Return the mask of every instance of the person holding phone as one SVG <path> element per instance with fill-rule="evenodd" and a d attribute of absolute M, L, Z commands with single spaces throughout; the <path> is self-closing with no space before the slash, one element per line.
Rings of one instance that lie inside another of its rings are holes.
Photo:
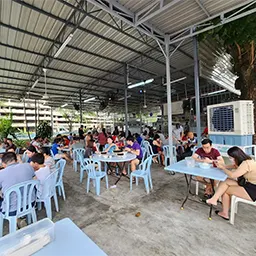
<path fill-rule="evenodd" d="M 205 139 L 201 142 L 202 146 L 202 147 L 197 149 L 193 155 L 191 156 L 196 160 L 194 161 L 211 164 L 215 167 L 217 167 L 215 161 L 216 163 L 216 159 L 220 164 L 224 164 L 224 161 L 218 150 L 212 147 L 212 141 L 209 139 Z M 213 192 L 211 184 L 209 180 L 202 177 L 196 177 L 198 181 L 206 185 L 206 187 L 204 195 L 206 198 L 210 198 L 212 196 Z"/>

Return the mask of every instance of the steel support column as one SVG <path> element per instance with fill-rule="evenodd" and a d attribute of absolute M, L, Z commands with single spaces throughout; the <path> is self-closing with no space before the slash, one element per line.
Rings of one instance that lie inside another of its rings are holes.
<path fill-rule="evenodd" d="M 168 121 L 168 143 L 170 147 L 170 165 L 173 161 L 173 148 L 172 129 L 172 115 L 171 96 L 171 83 L 170 78 L 171 80 L 170 71 L 170 58 L 169 53 L 170 49 L 170 40 L 169 36 L 165 36 L 165 49 L 166 67 L 166 76 L 167 94 L 167 103 Z"/>
<path fill-rule="evenodd" d="M 82 91 L 80 88 L 79 93 L 79 103 L 80 117 L 80 124 L 81 126 L 83 121 L 82 112 Z"/>
<path fill-rule="evenodd" d="M 36 134 L 37 126 L 37 101 L 36 100 L 34 101 L 35 107 L 35 132 Z"/>
<path fill-rule="evenodd" d="M 52 132 L 52 136 L 54 132 L 54 128 L 53 115 L 53 107 L 51 107 L 51 122 Z"/>
<path fill-rule="evenodd" d="M 127 98 L 128 94 L 128 90 L 127 88 L 129 80 L 129 68 L 127 64 L 125 64 L 124 67 L 124 93 L 125 109 L 125 134 L 127 138 L 128 134 L 128 100 Z"/>
<path fill-rule="evenodd" d="M 194 36 L 193 39 L 193 45 L 194 63 L 194 78 L 195 92 L 196 118 L 196 130 L 198 141 L 199 143 L 201 140 L 201 122 L 200 103 L 200 99 L 199 80 L 199 71 L 198 52 L 198 44 L 196 36 Z"/>

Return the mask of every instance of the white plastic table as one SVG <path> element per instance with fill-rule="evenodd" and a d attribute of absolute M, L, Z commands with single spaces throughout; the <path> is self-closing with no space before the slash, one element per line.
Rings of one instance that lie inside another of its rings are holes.
<path fill-rule="evenodd" d="M 120 176 L 115 183 L 115 185 L 117 184 L 123 175 L 122 174 L 123 168 L 125 164 L 125 162 L 128 162 L 133 160 L 136 159 L 136 155 L 131 153 L 127 153 L 126 155 L 122 156 L 117 156 L 114 154 L 104 154 L 100 155 L 94 154 L 92 157 L 92 159 L 105 163 L 105 168 L 106 168 L 108 163 L 116 163 L 118 167 Z M 123 165 L 119 165 L 122 163 L 123 163 Z"/>
<path fill-rule="evenodd" d="M 32 255 L 37 256 L 107 256 L 107 254 L 102 251 L 91 239 L 68 218 L 65 218 L 55 223 L 55 240 L 39 251 Z"/>
<path fill-rule="evenodd" d="M 223 181 L 227 180 L 227 176 L 224 172 L 217 168 L 211 167 L 208 169 L 203 169 L 198 166 L 192 167 L 187 167 L 186 162 L 187 161 L 183 160 L 168 166 L 164 168 L 166 171 L 174 172 L 183 173 L 185 176 L 187 187 L 187 192 L 186 197 L 183 202 L 181 206 L 181 209 L 183 209 L 184 205 L 186 202 L 189 196 L 192 178 L 192 176 L 198 176 L 210 179 L 213 190 L 214 192 L 214 180 Z M 212 207 L 212 205 L 210 205 L 209 219 L 211 219 Z M 188 179 L 187 175 L 188 176 L 190 177 Z"/>

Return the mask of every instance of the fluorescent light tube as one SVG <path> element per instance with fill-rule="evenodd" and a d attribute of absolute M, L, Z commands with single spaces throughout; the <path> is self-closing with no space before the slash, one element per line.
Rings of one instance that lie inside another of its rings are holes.
<path fill-rule="evenodd" d="M 207 93 L 207 95 L 212 95 L 224 92 L 226 91 L 226 89 L 222 89 L 222 90 L 211 92 Z"/>
<path fill-rule="evenodd" d="M 68 104 L 67 102 L 65 105 L 64 103 L 61 107 L 63 108 L 67 106 Z"/>
<path fill-rule="evenodd" d="M 68 43 L 69 43 L 73 36 L 73 34 L 70 34 L 63 43 L 55 54 L 54 57 L 55 58 L 57 58 L 64 49 Z"/>
<path fill-rule="evenodd" d="M 92 101 L 96 99 L 94 96 L 93 98 L 85 99 L 84 102 L 87 102 Z"/>
<path fill-rule="evenodd" d="M 188 77 L 182 77 L 175 80 L 171 81 L 170 80 L 170 84 L 172 84 L 183 80 L 187 78 Z M 163 84 L 166 85 L 167 85 L 167 83 Z"/>
<path fill-rule="evenodd" d="M 117 100 L 119 101 L 126 99 L 124 98 L 126 97 L 122 97 Z M 130 98 L 132 96 L 130 95 L 129 95 L 125 98 Z"/>
<path fill-rule="evenodd" d="M 32 89 L 36 86 L 39 81 L 39 79 L 37 79 L 34 83 L 31 88 Z"/>
<path fill-rule="evenodd" d="M 139 82 L 128 86 L 128 89 L 130 89 L 140 86 L 151 83 L 155 80 L 153 78 L 151 79 L 147 79 L 149 80 Z"/>

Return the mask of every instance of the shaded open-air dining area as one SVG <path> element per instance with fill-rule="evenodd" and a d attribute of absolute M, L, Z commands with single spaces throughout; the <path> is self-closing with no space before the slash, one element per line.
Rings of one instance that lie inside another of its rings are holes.
<path fill-rule="evenodd" d="M 256 0 L 230 0 L 225 1 L 197 0 L 44 0 L 40 1 L 22 0 L 1 0 L 0 5 L 0 255 L 42 255 L 92 256 L 109 255 L 256 255 L 256 245 L 254 237 L 256 225 L 256 157 L 255 117 L 256 81 L 255 61 L 256 19 Z"/>

